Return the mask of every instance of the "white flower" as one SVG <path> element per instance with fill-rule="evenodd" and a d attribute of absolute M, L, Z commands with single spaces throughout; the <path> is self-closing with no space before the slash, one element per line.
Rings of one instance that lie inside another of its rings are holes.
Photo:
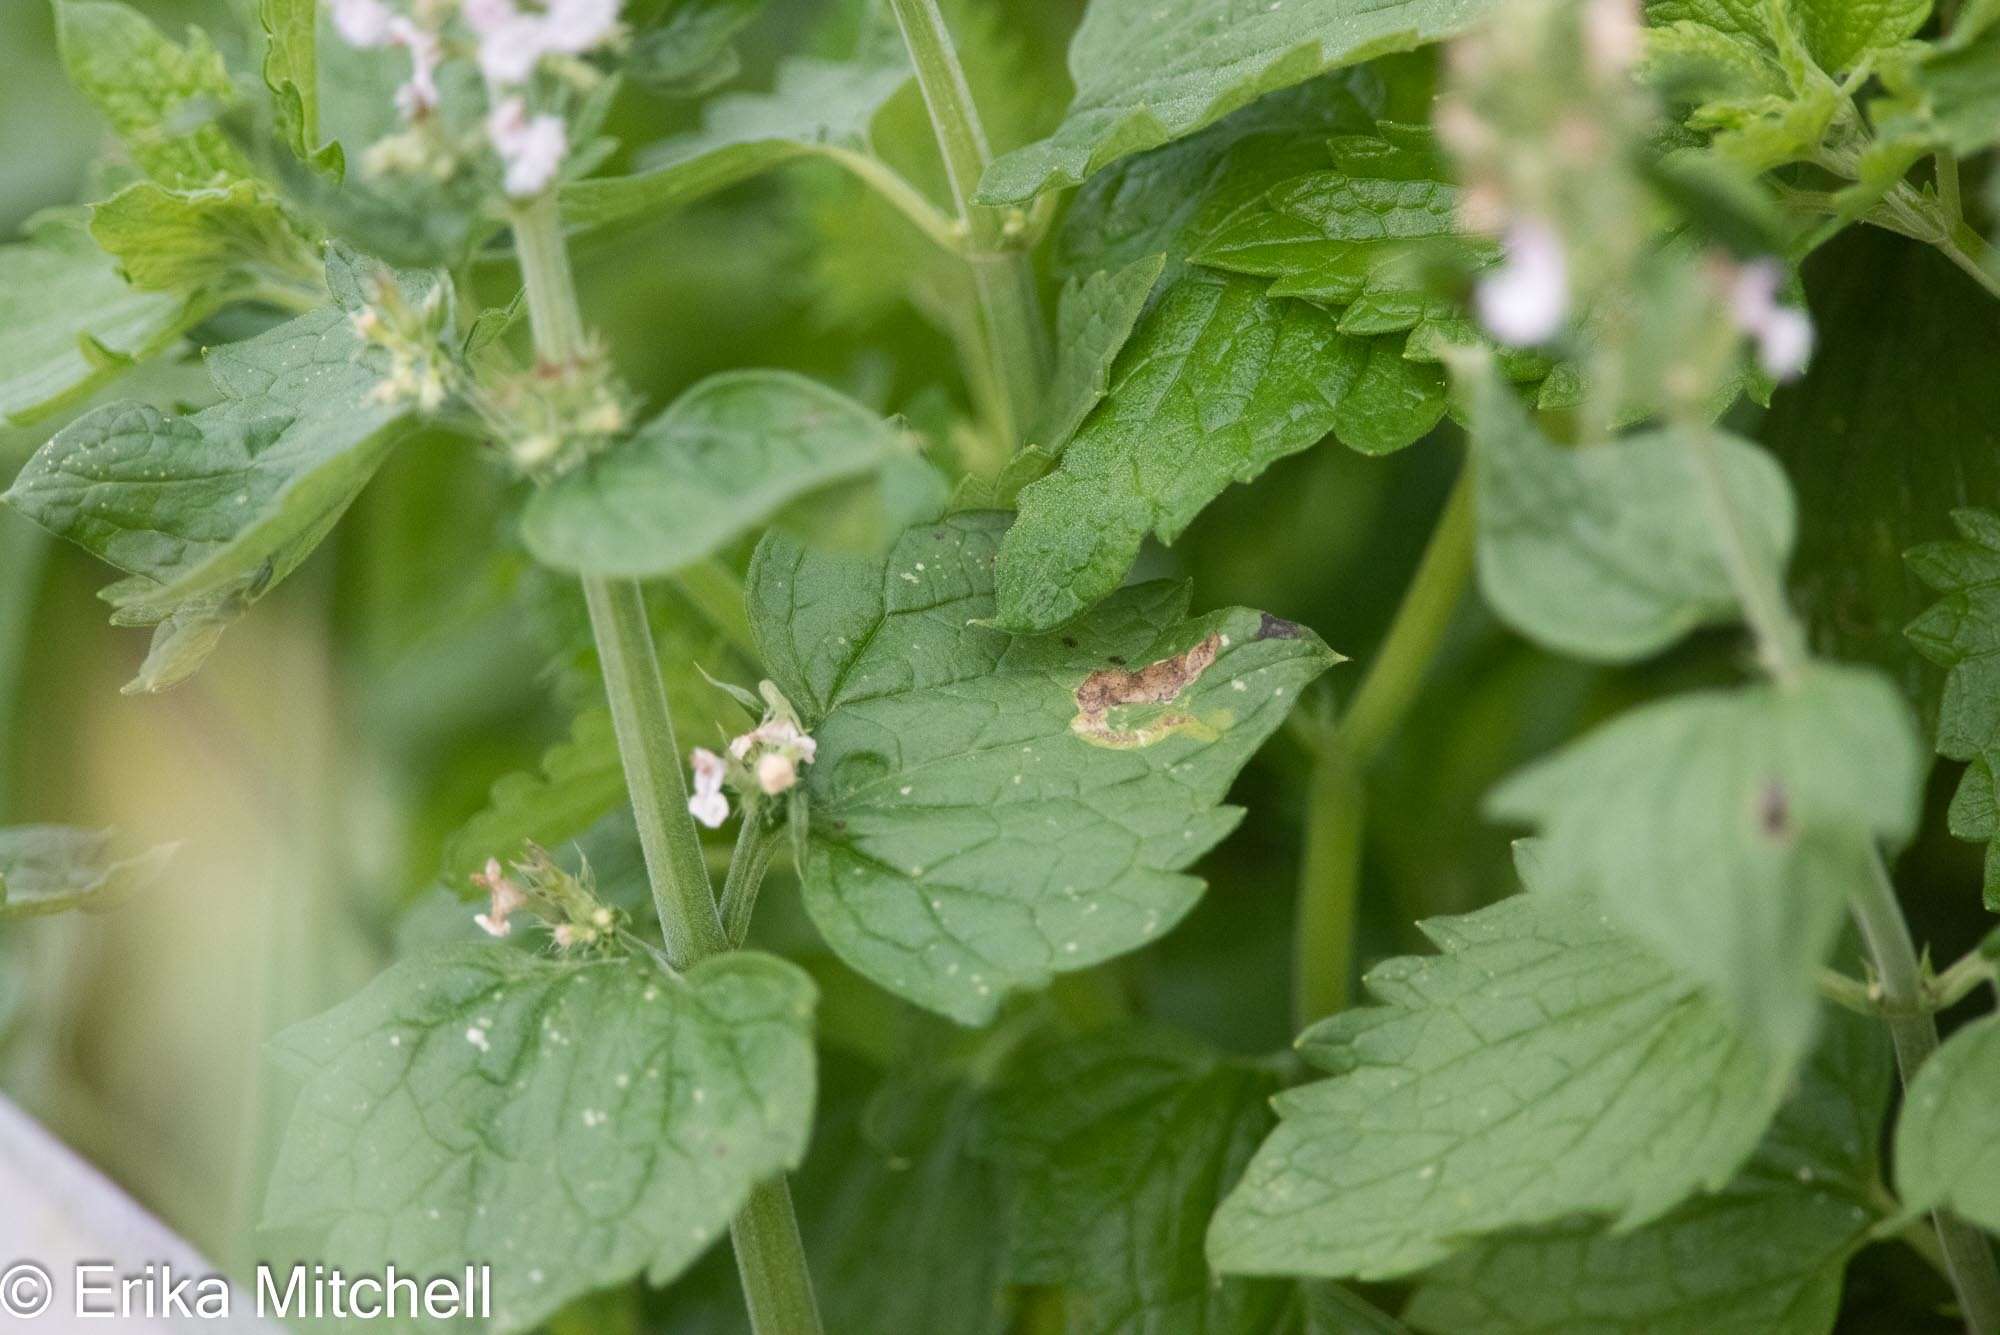
<path fill-rule="evenodd" d="M 489 858 L 483 871 L 472 876 L 473 883 L 487 890 L 490 897 L 489 912 L 475 915 L 475 922 L 491 936 L 499 938 L 508 936 L 511 931 L 510 914 L 528 903 L 528 896 L 505 875 L 498 860 Z"/>
<path fill-rule="evenodd" d="M 1504 262 L 1478 283 L 1474 301 L 1482 324 L 1499 341 L 1516 347 L 1543 343 L 1560 329 L 1569 307 L 1567 266 L 1560 237 L 1546 224 L 1534 219 L 1520 219 L 1506 231 Z"/>
<path fill-rule="evenodd" d="M 720 828 L 729 815 L 728 801 L 721 791 L 726 771 L 726 764 L 719 756 L 705 748 L 696 747 L 690 752 L 693 781 L 693 794 L 688 803 L 689 812 L 708 829 Z"/>
<path fill-rule="evenodd" d="M 528 116 L 524 100 L 514 96 L 499 103 L 487 117 L 487 133 L 504 166 L 504 188 L 511 197 L 527 197 L 541 193 L 552 182 L 567 151 L 567 137 L 561 118 L 547 114 Z"/>
<path fill-rule="evenodd" d="M 1732 318 L 1739 329 L 1756 341 L 1759 364 L 1766 374 L 1777 380 L 1789 380 L 1801 374 L 1813 349 L 1814 331 L 1807 313 L 1776 301 L 1783 272 L 1776 262 L 1766 259 L 1735 267 L 1727 283 L 1727 301 Z"/>
<path fill-rule="evenodd" d="M 465 0 L 461 12 L 478 38 L 478 62 L 489 83 L 499 89 L 525 83 L 545 54 L 577 55 L 601 45 L 617 33 L 621 0 L 552 0 L 542 12 L 524 12 L 511 0 Z"/>
<path fill-rule="evenodd" d="M 391 26 L 397 17 L 379 0 L 332 0 L 331 15 L 334 28 L 346 43 L 357 48 L 374 48 L 386 45 L 391 41 Z"/>
<path fill-rule="evenodd" d="M 788 790 L 796 784 L 798 776 L 797 761 L 781 751 L 772 750 L 760 757 L 756 767 L 756 776 L 759 787 L 766 795 L 775 796 Z"/>
<path fill-rule="evenodd" d="M 613 36 L 617 29 L 622 0 L 550 0 L 545 22 L 545 38 L 548 50 L 570 54 L 580 54 L 602 44 Z"/>
<path fill-rule="evenodd" d="M 400 17 L 391 21 L 391 42 L 409 50 L 412 61 L 411 78 L 398 88 L 395 97 L 398 109 L 406 119 L 413 119 L 422 112 L 437 108 L 440 98 L 435 76 L 442 57 L 442 45 L 436 33 L 420 27 L 412 21 Z"/>

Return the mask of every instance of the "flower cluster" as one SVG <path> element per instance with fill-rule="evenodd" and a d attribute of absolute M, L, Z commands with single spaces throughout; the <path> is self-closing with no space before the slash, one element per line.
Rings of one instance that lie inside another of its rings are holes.
<path fill-rule="evenodd" d="M 760 685 L 767 713 L 756 727 L 730 740 L 724 756 L 701 746 L 691 751 L 692 787 L 689 810 L 706 828 L 719 828 L 729 816 L 729 806 L 724 787 L 774 798 L 796 786 L 801 767 L 814 761 L 818 743 L 802 727 L 794 709 L 768 680 Z"/>
<path fill-rule="evenodd" d="M 387 272 L 379 272 L 371 279 L 368 304 L 349 317 L 356 333 L 368 345 L 388 353 L 389 369 L 369 393 L 371 401 L 393 405 L 411 403 L 426 412 L 436 412 L 461 382 L 460 370 L 449 349 L 451 310 L 449 287 L 444 282 L 435 283 L 415 305 Z"/>
<path fill-rule="evenodd" d="M 514 863 L 511 877 L 497 859 L 489 859 L 482 871 L 474 874 L 471 882 L 489 895 L 488 911 L 474 915 L 476 924 L 490 936 L 504 939 L 512 934 L 514 914 L 525 912 L 548 926 L 552 942 L 563 951 L 603 944 L 616 936 L 621 915 L 598 899 L 587 863 L 576 877 L 559 868 L 544 848 L 530 843 L 523 859 Z"/>
<path fill-rule="evenodd" d="M 442 102 L 438 82 L 439 67 L 453 50 L 465 51 L 476 62 L 485 83 L 488 107 L 483 126 L 486 141 L 500 161 L 504 193 L 519 199 L 541 194 L 553 184 L 570 147 L 562 115 L 531 109 L 532 84 L 539 70 L 555 68 L 572 82 L 587 82 L 593 75 L 577 58 L 617 41 L 624 33 L 619 17 L 622 0 L 549 0 L 539 8 L 527 8 L 513 0 L 415 0 L 412 14 L 399 13 L 382 0 L 331 0 L 335 31 L 352 46 L 369 49 L 400 48 L 410 53 L 411 77 L 397 90 L 396 105 L 411 129 L 373 145 L 363 159 L 369 171 L 429 172 L 446 176 L 457 167 L 457 156 L 436 125 Z"/>
<path fill-rule="evenodd" d="M 538 361 L 531 367 L 508 371 L 485 368 L 474 405 L 517 466 L 527 473 L 559 475 L 629 428 L 633 408 L 628 392 L 617 379 L 605 350 L 593 343 L 575 358 L 565 362 Z"/>

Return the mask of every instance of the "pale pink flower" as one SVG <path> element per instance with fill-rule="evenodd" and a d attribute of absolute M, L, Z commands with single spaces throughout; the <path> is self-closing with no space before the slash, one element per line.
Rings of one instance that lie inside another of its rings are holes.
<path fill-rule="evenodd" d="M 545 20 L 545 39 L 548 50 L 569 54 L 581 54 L 609 40 L 617 31 L 622 0 L 550 0 Z"/>
<path fill-rule="evenodd" d="M 798 776 L 798 762 L 791 756 L 779 751 L 774 750 L 765 753 L 757 762 L 756 776 L 759 787 L 766 795 L 775 796 L 788 790 L 796 784 Z"/>
<path fill-rule="evenodd" d="M 475 915 L 474 921 L 489 935 L 497 938 L 506 937 L 511 933 L 510 914 L 528 903 L 528 896 L 505 875 L 498 860 L 489 858 L 483 871 L 472 876 L 473 883 L 488 891 L 490 898 L 489 912 Z"/>
<path fill-rule="evenodd" d="M 719 828 L 727 819 L 729 812 L 728 802 L 721 790 L 727 767 L 721 757 L 705 748 L 696 747 L 691 752 L 692 783 L 693 793 L 688 804 L 689 811 L 701 824 L 710 829 Z"/>
<path fill-rule="evenodd" d="M 345 42 L 357 48 L 375 48 L 387 45 L 391 39 L 391 27 L 397 16 L 378 0 L 332 0 L 331 16 L 334 27 Z"/>
<path fill-rule="evenodd" d="M 1783 272 L 1775 261 L 1764 259 L 1734 267 L 1727 284 L 1727 301 L 1732 319 L 1740 330 L 1755 340 L 1760 367 L 1775 380 L 1788 380 L 1800 375 L 1807 364 L 1814 344 L 1814 330 L 1808 315 L 1802 310 L 1779 303 L 1777 296 Z"/>
<path fill-rule="evenodd" d="M 526 197 L 540 194 L 554 179 L 568 148 L 564 123 L 558 116 L 543 114 L 529 117 L 524 100 L 513 96 L 496 105 L 487 118 L 487 132 L 504 166 L 504 188 L 511 197 Z"/>
<path fill-rule="evenodd" d="M 408 49 L 412 60 L 411 78 L 398 88 L 395 95 L 397 108 L 407 120 L 438 106 L 440 95 L 435 76 L 442 57 L 442 45 L 436 33 L 423 28 L 408 19 L 398 17 L 392 20 L 391 42 Z"/>
<path fill-rule="evenodd" d="M 1582 27 L 1585 50 L 1593 67 L 1603 75 L 1618 75 L 1629 69 L 1641 56 L 1644 40 L 1644 28 L 1638 7 L 1633 0 L 1589 0 L 1582 14 Z"/>
<path fill-rule="evenodd" d="M 1560 237 L 1547 224 L 1535 219 L 1519 219 L 1507 231 L 1504 243 L 1505 257 L 1501 265 L 1479 281 L 1475 294 L 1475 304 L 1482 324 L 1493 337 L 1507 345 L 1526 346 L 1545 342 L 1560 329 L 1570 307 L 1567 265 Z"/>

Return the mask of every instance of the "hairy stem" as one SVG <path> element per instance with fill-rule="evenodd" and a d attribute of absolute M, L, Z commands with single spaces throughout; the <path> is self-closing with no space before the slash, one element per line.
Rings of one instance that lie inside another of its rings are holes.
<path fill-rule="evenodd" d="M 1472 462 L 1466 460 L 1378 652 L 1337 729 L 1310 742 L 1316 752 L 1308 788 L 1307 821 L 1295 923 L 1294 1016 L 1299 1029 L 1349 1004 L 1365 817 L 1365 774 L 1397 729 L 1416 696 L 1472 575 L 1475 526 Z"/>
<path fill-rule="evenodd" d="M 981 308 L 990 373 L 999 386 L 1003 419 L 995 424 L 1010 449 L 1018 447 L 1042 400 L 1052 357 L 1028 254 L 1009 238 L 1009 212 L 977 204 L 973 197 L 991 154 L 970 90 L 936 0 L 892 0 L 892 5 L 913 64 L 931 120 L 965 237 L 964 246 Z"/>
<path fill-rule="evenodd" d="M 769 826 L 758 803 L 745 802 L 738 838 L 722 892 L 721 909 L 724 929 L 730 948 L 740 948 L 746 939 L 758 894 L 776 848 L 777 831 Z"/>
<path fill-rule="evenodd" d="M 1878 1008 L 1889 1031 L 1905 1089 L 1938 1045 L 1938 1031 L 1925 1002 L 1922 971 L 1916 949 L 1880 851 L 1870 847 L 1870 874 L 1850 894 L 1850 911 L 1875 970 Z M 1687 424 L 1691 456 L 1708 502 L 1726 566 L 1769 673 L 1782 684 L 1797 682 L 1806 664 L 1804 637 L 1784 595 L 1776 554 L 1755 551 L 1724 487 L 1711 433 L 1702 424 Z M 1977 1335 L 2000 1333 L 2000 1270 L 1983 1235 L 1940 1209 L 1932 1217 L 1967 1327 Z"/>
<path fill-rule="evenodd" d="M 686 783 L 639 582 L 585 577 L 584 586 L 621 757 L 669 962 L 679 969 L 729 948 L 710 883 L 699 836 L 687 807 Z M 821 1329 L 803 1249 L 783 1177 L 756 1187 L 730 1229 L 745 1296 L 756 1335 L 817 1335 Z M 571 361 L 586 349 L 584 328 L 553 196 L 544 196 L 514 210 L 512 221 L 538 357 L 553 362 Z"/>

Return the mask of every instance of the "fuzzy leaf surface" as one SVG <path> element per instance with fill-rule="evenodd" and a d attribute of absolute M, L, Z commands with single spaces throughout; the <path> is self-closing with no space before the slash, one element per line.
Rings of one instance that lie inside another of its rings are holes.
<path fill-rule="evenodd" d="M 912 452 L 902 433 L 880 416 L 836 391 L 790 372 L 742 371 L 718 374 L 696 385 L 632 437 L 535 494 L 523 517 L 523 537 L 538 559 L 558 568 L 606 576 L 646 577 L 668 574 L 704 557 L 813 493 L 876 476 L 893 460 Z"/>
<path fill-rule="evenodd" d="M 408 1274 L 444 1273 L 478 1261 L 493 1264 L 494 1330 L 530 1330 L 575 1296 L 641 1275 L 657 1286 L 673 1278 L 721 1234 L 755 1183 L 798 1164 L 808 1139 L 814 1098 L 813 985 L 800 970 L 771 956 L 740 952 L 703 961 L 678 979 L 639 959 L 551 960 L 490 946 L 446 948 L 396 964 L 352 1001 L 275 1039 L 281 1060 L 305 1081 L 273 1171 L 266 1207 L 266 1227 L 315 1232 L 324 1255 L 356 1269 L 392 1261 Z"/>
<path fill-rule="evenodd" d="M 1259 1335 L 1276 1327 L 1291 1296 L 1283 1284 L 1213 1277 L 1203 1250 L 1204 1224 L 1274 1122 L 1268 1102 L 1279 1086 L 1275 1071 L 1228 1060 L 1175 1033 L 1128 1030 L 1083 1038 L 1035 1054 L 994 1113 L 1001 1150 L 1020 1165 L 1022 1203 L 1015 1229 L 1013 1274 L 1019 1283 L 1059 1285 L 1065 1290 L 1066 1329 L 1073 1335 L 1104 1335 L 1135 1330 L 1185 1330 L 1217 1335 Z"/>
<path fill-rule="evenodd" d="M 1775 1054 L 1799 1053 L 1810 1036 L 1817 1005 L 1815 978 L 1843 918 L 1849 889 L 1867 870 L 1868 851 L 1876 840 L 1898 845 L 1916 828 L 1923 764 L 1909 710 L 1886 681 L 1868 670 L 1825 665 L 1808 668 L 1797 683 L 1691 693 L 1627 712 L 1502 783 L 1487 799 L 1490 815 L 1539 827 L 1547 891 L 1593 899 L 1603 912 L 1724 998 L 1748 1029 Z"/>
<path fill-rule="evenodd" d="M 1426 256 L 1474 269 L 1498 257 L 1492 242 L 1464 235 L 1456 224 L 1459 193 L 1443 155 L 1424 128 L 1384 125 L 1373 134 L 1338 136 L 1330 142 L 1329 164 L 1279 182 L 1210 235 L 1192 257 L 1199 264 L 1272 279 L 1272 295 L 1302 297 L 1338 307 L 1364 301 L 1370 323 L 1380 323 L 1378 312 L 1393 306 L 1417 307 L 1409 264 Z"/>
<path fill-rule="evenodd" d="M 1341 0 L 1224 0 L 1093 0 L 1071 44 L 1069 64 L 1078 90 L 1062 123 L 1049 137 L 998 158 L 987 171 L 979 190 L 983 202 L 1018 205 L 1049 188 L 1078 184 L 1114 160 L 1191 135 L 1265 94 L 1389 52 L 1408 50 L 1461 33 L 1493 8 L 1492 0 L 1392 0 L 1363 7 Z"/>
<path fill-rule="evenodd" d="M 1444 392 L 1436 368 L 1405 361 L 1398 337 L 1358 339 L 1343 335 L 1325 313 L 1304 303 L 1272 300 L 1256 279 L 1192 272 L 1166 293 L 1121 355 L 1106 398 L 1068 445 L 1057 471 L 1021 490 L 1019 524 L 1009 533 L 1001 559 L 997 624 L 1019 632 L 1039 632 L 1063 625 L 1120 585 L 1149 533 L 1171 543 L 1228 484 L 1250 482 L 1279 459 L 1309 448 L 1331 433 L 1365 454 L 1393 451 L 1423 436 L 1444 412 Z"/>
<path fill-rule="evenodd" d="M 1476 475 L 1479 583 L 1489 605 L 1516 630 L 1557 651 L 1600 662 L 1631 661 L 1665 648 L 1696 627 L 1736 619 L 1739 605 L 1711 521 L 1689 441 L 1676 429 L 1654 431 L 1587 448 L 1561 448 L 1545 438 L 1510 390 L 1488 371 L 1475 383 L 1471 427 Z M 1737 437 L 1721 436 L 1712 443 L 1734 509 L 1767 559 L 1786 560 L 1795 528 L 1791 493 L 1783 472 L 1769 455 Z"/>
<path fill-rule="evenodd" d="M 1197 900 L 1203 883 L 1184 869 L 1234 828 L 1241 811 L 1220 804 L 1233 777 L 1335 656 L 1310 631 L 1255 611 L 1232 609 L 1185 621 L 1186 589 L 1159 583 L 1125 590 L 1064 634 L 1018 639 L 979 624 L 994 613 L 993 561 L 1008 515 L 976 511 L 907 530 L 883 561 L 811 552 L 781 532 L 767 535 L 751 565 L 747 597 L 767 670 L 816 734 L 819 757 L 805 772 L 812 819 L 803 875 L 806 906 L 830 944 L 849 964 L 891 991 L 969 1025 L 990 1019 L 1005 994 L 1135 949 L 1165 933 Z"/>
<path fill-rule="evenodd" d="M 1028 439 L 1048 451 L 1060 451 L 1096 405 L 1108 395 L 1113 364 L 1132 333 L 1166 264 L 1165 254 L 1143 256 L 1113 271 L 1101 271 L 1067 281 L 1060 296 L 1057 338 L 1057 369 L 1041 416 Z"/>
<path fill-rule="evenodd" d="M 1873 1200 L 1876 1152 L 1892 1070 L 1884 1033 L 1866 1018 L 1830 1009 L 1823 1034 L 1791 1095 L 1744 1171 L 1717 1193 L 1692 1198 L 1659 1220 L 1630 1232 L 1609 1232 L 1585 1220 L 1482 1243 L 1425 1278 L 1406 1315 L 1417 1328 L 1465 1335 L 1520 1335 L 1551 1331 L 1643 1331 L 1651 1335 L 1822 1335 L 1834 1327 L 1847 1260 L 1864 1244 L 1878 1216 Z"/>
<path fill-rule="evenodd" d="M 115 0 L 58 0 L 55 7 L 58 48 L 72 83 L 96 105 L 144 172 L 169 188 L 203 187 L 250 175 L 249 163 L 216 120 L 217 112 L 233 98 L 233 89 L 221 56 L 198 29 L 190 29 L 186 46 L 171 41 L 141 13 Z"/>
<path fill-rule="evenodd" d="M 1554 895 L 1526 894 L 1465 916 L 1422 923 L 1441 955 L 1391 959 L 1363 979 L 1376 1005 L 1340 1013 L 1304 1033 L 1301 1051 L 1332 1078 L 1286 1091 L 1275 1100 L 1280 1119 L 1209 1230 L 1209 1256 L 1225 1272 L 1389 1279 L 1435 1264 L 1478 1236 L 1591 1213 L 1631 1227 L 1656 1219 L 1696 1190 L 1721 1188 L 1752 1152 L 1781 1099 L 1789 1073 L 1734 1027 L 1725 1008 L 1586 906 Z"/>
<path fill-rule="evenodd" d="M 1942 1206 L 1989 1232 L 2000 1232 L 2000 1136 L 1996 1136 L 1995 1088 L 2000 1088 L 2000 1018 L 1990 1015 L 1967 1024 L 1952 1035 L 1925 1064 L 1911 1083 L 1895 1130 L 1894 1151 L 1897 1184 L 1905 1205 L 1914 1211 Z"/>
<path fill-rule="evenodd" d="M 127 280 L 137 287 L 154 291 L 225 294 L 254 289 L 262 284 L 311 292 L 319 288 L 321 264 L 300 228 L 277 197 L 258 182 L 241 180 L 211 189 L 173 191 L 151 182 L 137 182 L 91 208 L 91 236 L 115 259 Z"/>

